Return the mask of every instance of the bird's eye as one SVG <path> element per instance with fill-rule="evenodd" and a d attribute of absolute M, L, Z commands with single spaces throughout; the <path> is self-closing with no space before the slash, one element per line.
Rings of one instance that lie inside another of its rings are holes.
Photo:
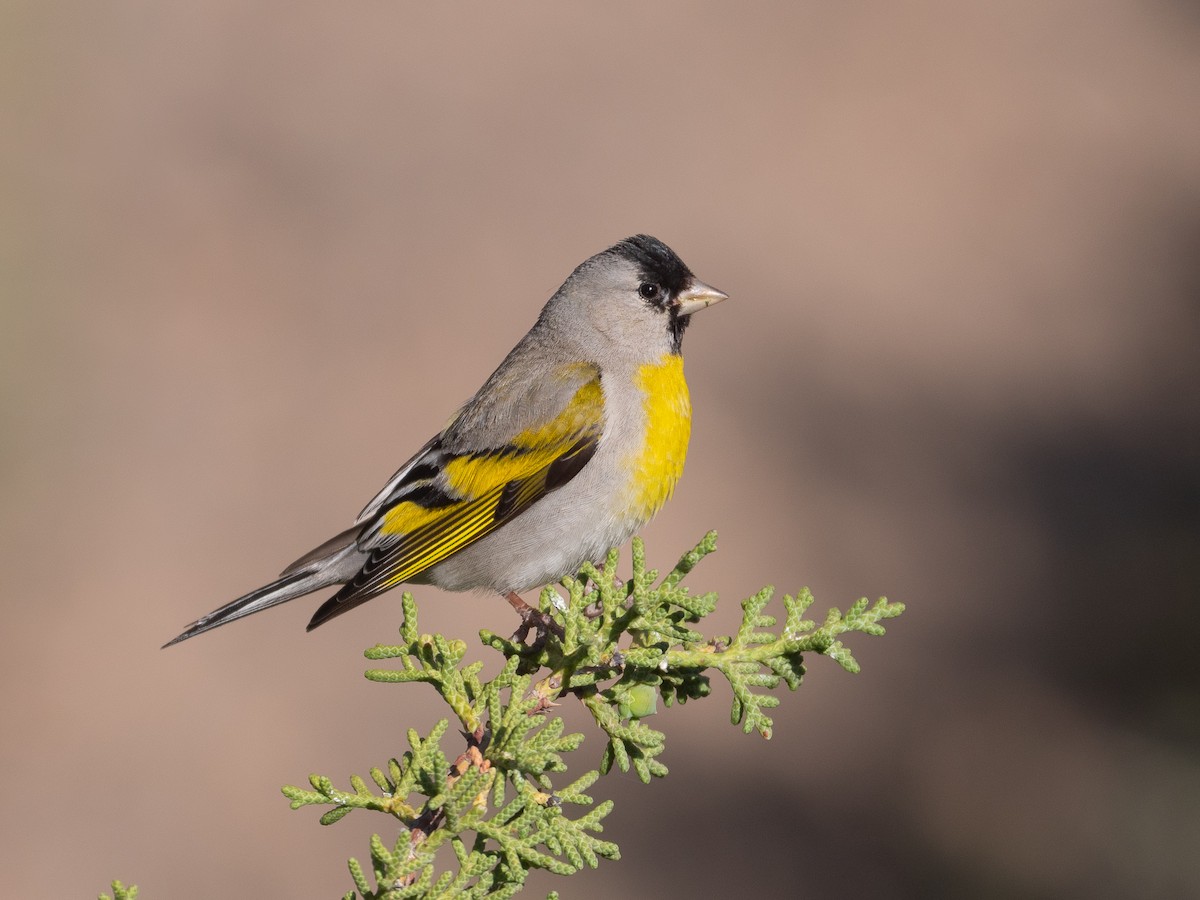
<path fill-rule="evenodd" d="M 660 288 L 657 284 L 651 283 L 643 283 L 638 287 L 638 292 L 641 297 L 647 300 L 654 300 L 659 296 Z"/>

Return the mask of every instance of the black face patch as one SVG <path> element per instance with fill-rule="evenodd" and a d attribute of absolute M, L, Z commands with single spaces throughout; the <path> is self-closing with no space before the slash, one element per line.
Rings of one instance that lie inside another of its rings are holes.
<path fill-rule="evenodd" d="M 693 273 L 672 250 L 656 238 L 646 235 L 636 235 L 622 241 L 611 248 L 609 252 L 627 259 L 637 267 L 639 277 L 645 282 L 658 285 L 672 298 L 691 285 Z"/>

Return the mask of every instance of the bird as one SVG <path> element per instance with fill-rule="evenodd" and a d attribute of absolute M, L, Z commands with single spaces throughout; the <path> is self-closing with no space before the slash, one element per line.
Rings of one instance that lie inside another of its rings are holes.
<path fill-rule="evenodd" d="M 680 343 L 693 315 L 729 297 L 698 279 L 674 251 L 655 237 L 639 233 L 581 262 L 546 303 L 534 324 L 472 398 L 392 476 L 347 529 L 293 562 L 273 581 L 199 618 L 164 646 L 171 646 L 240 618 L 329 587 L 340 586 L 313 614 L 308 632 L 400 584 L 428 584 L 450 591 L 484 590 L 499 593 L 524 614 L 520 593 L 562 580 L 632 538 L 670 498 L 683 470 L 691 429 L 691 402 L 684 374 Z"/>

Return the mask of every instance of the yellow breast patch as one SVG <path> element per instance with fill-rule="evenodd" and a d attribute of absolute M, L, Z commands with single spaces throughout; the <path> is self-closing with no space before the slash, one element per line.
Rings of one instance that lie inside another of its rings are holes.
<path fill-rule="evenodd" d="M 635 383 L 644 395 L 643 408 L 645 416 L 645 437 L 642 448 L 628 461 L 633 474 L 628 509 L 630 513 L 648 521 L 669 499 L 683 471 L 690 436 L 691 418 L 691 404 L 680 354 L 669 354 L 657 363 L 642 365 L 635 375 Z"/>

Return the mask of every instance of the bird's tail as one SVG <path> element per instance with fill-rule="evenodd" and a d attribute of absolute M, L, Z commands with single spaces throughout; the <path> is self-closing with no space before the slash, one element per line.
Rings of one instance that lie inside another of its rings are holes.
<path fill-rule="evenodd" d="M 317 590 L 327 585 L 328 581 L 321 578 L 319 573 L 299 573 L 285 576 L 240 597 L 202 617 L 190 625 L 179 635 L 163 645 L 164 648 L 178 643 L 237 619 Z"/>
<path fill-rule="evenodd" d="M 164 649 L 227 623 L 335 584 L 345 583 L 362 565 L 353 541 L 359 529 L 350 529 L 327 542 L 288 567 L 278 579 L 244 595 L 205 615 L 187 627 L 182 633 L 163 645 Z"/>

